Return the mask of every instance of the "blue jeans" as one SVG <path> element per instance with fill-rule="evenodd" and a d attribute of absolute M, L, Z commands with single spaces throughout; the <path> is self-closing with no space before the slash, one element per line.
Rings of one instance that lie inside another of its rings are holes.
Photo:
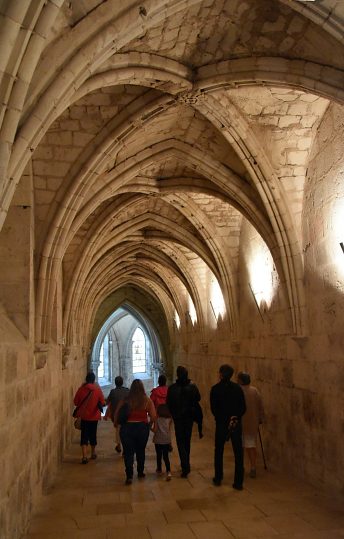
<path fill-rule="evenodd" d="M 139 422 L 135 423 L 128 422 L 121 426 L 120 436 L 123 447 L 123 453 L 126 475 L 130 480 L 133 476 L 134 455 L 136 454 L 137 468 L 138 475 L 144 473 L 145 455 L 145 450 L 149 435 L 149 427 L 148 423 Z"/>

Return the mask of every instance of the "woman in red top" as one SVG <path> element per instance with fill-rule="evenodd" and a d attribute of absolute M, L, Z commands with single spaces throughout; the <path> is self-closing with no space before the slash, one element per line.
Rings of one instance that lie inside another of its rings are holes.
<path fill-rule="evenodd" d="M 95 375 L 93 372 L 89 372 L 86 377 L 86 382 L 78 389 L 74 398 L 74 403 L 77 408 L 77 417 L 81 417 L 81 438 L 80 443 L 82 451 L 82 464 L 88 464 L 87 453 L 88 442 L 91 446 L 91 459 L 95 459 L 97 456 L 95 452 L 95 448 L 97 444 L 97 426 L 98 422 L 101 418 L 100 408 L 105 405 L 105 400 L 102 392 L 99 386 L 95 384 Z"/>
<path fill-rule="evenodd" d="M 129 485 L 132 483 L 133 474 L 134 456 L 136 453 L 137 468 L 138 478 L 144 478 L 145 450 L 149 435 L 150 425 L 148 419 L 149 415 L 153 431 L 155 430 L 156 412 L 153 403 L 146 395 L 142 381 L 136 378 L 132 383 L 127 398 L 118 404 L 114 418 L 114 426 L 118 427 L 118 418 L 121 409 L 124 404 L 128 403 L 129 407 L 129 411 L 127 421 L 121 425 L 120 434 L 122 444 L 126 475 L 126 484 Z"/>

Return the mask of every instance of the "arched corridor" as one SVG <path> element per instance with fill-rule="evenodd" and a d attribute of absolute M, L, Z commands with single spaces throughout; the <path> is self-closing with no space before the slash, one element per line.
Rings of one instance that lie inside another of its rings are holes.
<path fill-rule="evenodd" d="M 199 388 L 209 437 L 214 432 L 208 396 L 220 365 L 230 362 L 237 371 L 246 370 L 262 394 L 266 413 L 266 451 L 270 466 L 341 500 L 343 496 L 344 444 L 344 336 L 344 1 L 331 0 L 0 0 L 0 365 L 0 475 L 0 537 L 18 539 L 27 531 L 29 520 L 73 441 L 72 399 L 91 366 L 107 390 L 121 371 L 129 385 L 134 375 L 140 375 L 148 390 L 162 371 L 172 383 L 177 365 L 185 365 Z"/>
<path fill-rule="evenodd" d="M 123 458 L 114 452 L 113 426 L 104 422 L 100 427 L 98 459 L 88 464 L 87 469 L 79 464 L 79 447 L 76 440 L 69 449 L 54 484 L 48 489 L 31 523 L 30 531 L 25 539 L 87 539 L 105 539 L 115 537 L 126 539 L 256 539 L 341 539 L 344 535 L 344 516 L 341 503 L 334 497 L 323 497 L 318 490 L 279 471 L 273 472 L 264 470 L 260 457 L 257 479 L 246 478 L 244 491 L 239 492 L 232 489 L 233 467 L 230 444 L 225 448 L 225 479 L 221 487 L 214 487 L 211 483 L 213 472 L 213 442 L 206 437 L 199 441 L 196 431 L 192 443 L 192 471 L 187 480 L 180 478 L 179 464 L 176 450 L 172 455 L 172 481 L 167 483 L 164 475 L 158 477 L 155 472 L 155 454 L 152 442 L 148 443 L 145 480 L 134 479 L 132 486 L 124 486 Z"/>

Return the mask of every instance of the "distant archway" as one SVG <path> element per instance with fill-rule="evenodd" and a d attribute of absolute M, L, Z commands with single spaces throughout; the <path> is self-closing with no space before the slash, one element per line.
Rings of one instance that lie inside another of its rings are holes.
<path fill-rule="evenodd" d="M 92 349 L 91 362 L 90 367 L 96 374 L 98 382 L 102 387 L 113 385 L 115 377 L 119 375 L 123 377 L 125 386 L 129 387 L 133 379 L 138 378 L 142 380 L 147 392 L 156 385 L 159 374 L 164 371 L 164 364 L 161 352 L 161 348 L 158 337 L 150 323 L 138 312 L 132 306 L 122 306 L 115 311 L 106 321 L 99 332 Z"/>

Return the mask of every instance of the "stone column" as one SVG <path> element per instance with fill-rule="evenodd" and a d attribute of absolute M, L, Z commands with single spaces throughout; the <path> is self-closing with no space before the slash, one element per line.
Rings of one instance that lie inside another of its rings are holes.
<path fill-rule="evenodd" d="M 34 337 L 34 307 L 33 268 L 34 234 L 33 209 L 33 193 L 31 164 L 30 162 L 20 181 L 7 216 L 1 235 L 0 246 L 0 284 L 1 300 L 9 317 L 24 336 L 33 343 Z"/>

